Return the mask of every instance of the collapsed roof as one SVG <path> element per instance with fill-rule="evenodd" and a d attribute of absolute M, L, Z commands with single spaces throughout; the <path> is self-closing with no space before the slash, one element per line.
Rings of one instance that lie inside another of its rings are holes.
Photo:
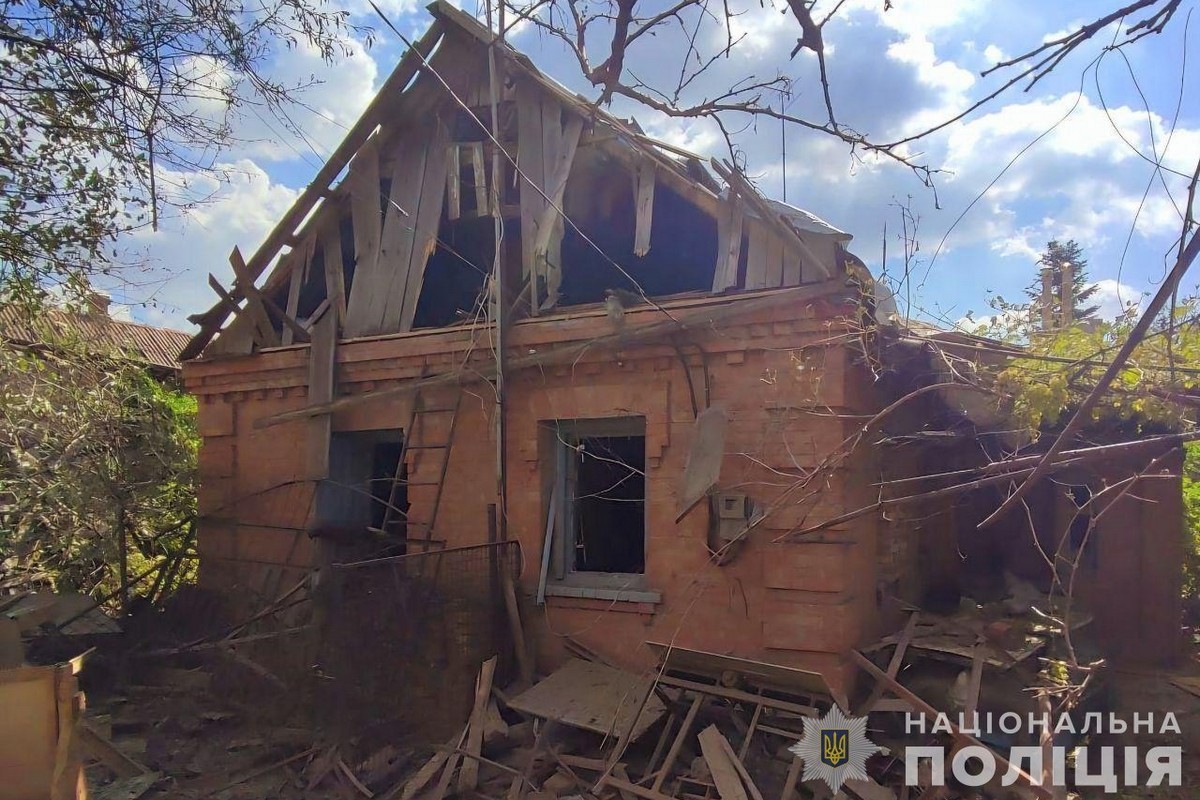
<path fill-rule="evenodd" d="M 472 322 L 486 315 L 495 263 L 500 263 L 506 308 L 517 316 L 536 316 L 556 308 L 597 302 L 623 290 L 635 301 L 690 292 L 718 293 L 815 283 L 857 268 L 857 261 L 844 250 L 850 236 L 807 212 L 763 197 L 738 170 L 713 160 L 719 183 L 697 155 L 645 136 L 637 126 L 603 111 L 542 74 L 522 55 L 469 15 L 440 0 L 429 7 L 435 22 L 407 53 L 344 141 L 248 263 L 235 251 L 231 258 L 237 280 L 228 292 L 212 277 L 221 302 L 191 319 L 202 327 L 181 356 L 237 354 L 303 340 L 321 315 L 332 308 L 344 337 L 351 338 Z M 208 344 L 232 312 L 235 317 L 212 345 Z M 262 288 L 255 281 L 273 264 Z M 489 65 L 489 50 L 495 53 L 495 73 Z"/>

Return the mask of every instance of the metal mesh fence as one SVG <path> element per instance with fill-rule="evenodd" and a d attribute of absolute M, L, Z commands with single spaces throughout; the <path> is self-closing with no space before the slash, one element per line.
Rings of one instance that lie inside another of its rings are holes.
<path fill-rule="evenodd" d="M 515 540 L 333 566 L 328 584 L 318 595 L 318 623 L 321 641 L 316 690 L 319 727 L 343 740 L 354 739 L 366 747 L 385 743 L 443 741 L 461 728 L 473 704 L 475 678 L 483 660 L 498 655 L 497 682 L 512 674 L 512 647 L 504 603 L 502 575 L 515 580 L 520 571 L 520 550 Z"/>

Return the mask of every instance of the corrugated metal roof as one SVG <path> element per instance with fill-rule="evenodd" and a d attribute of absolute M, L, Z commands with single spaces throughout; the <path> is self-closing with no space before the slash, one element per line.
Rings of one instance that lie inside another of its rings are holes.
<path fill-rule="evenodd" d="M 146 364 L 165 369 L 175 370 L 179 368 L 178 355 L 190 339 L 190 334 L 177 330 L 157 327 L 116 319 L 99 312 L 74 312 L 59 308 L 45 309 L 32 316 L 21 306 L 0 306 L 0 337 L 21 345 L 30 346 L 40 345 L 55 337 L 76 337 L 101 349 L 115 348 Z"/>

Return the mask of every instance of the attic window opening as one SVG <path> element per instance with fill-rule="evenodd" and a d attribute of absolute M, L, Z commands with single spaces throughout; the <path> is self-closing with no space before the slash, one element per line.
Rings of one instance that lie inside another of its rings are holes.
<path fill-rule="evenodd" d="M 711 290 L 717 253 L 717 227 L 715 219 L 665 180 L 659 180 L 654 191 L 651 216 L 649 250 L 642 257 L 635 254 L 636 211 L 634 178 L 631 169 L 593 146 L 580 146 L 564 195 L 563 208 L 572 223 L 565 225 L 561 251 L 562 282 L 559 307 L 602 302 L 608 290 L 618 289 L 654 297 Z"/>
<path fill-rule="evenodd" d="M 646 442 L 644 417 L 559 421 L 555 428 L 554 480 L 558 482 L 557 495 L 564 500 L 558 504 L 554 548 L 557 553 L 556 578 L 569 582 L 572 576 L 589 575 L 642 576 L 645 571 L 646 535 Z"/>

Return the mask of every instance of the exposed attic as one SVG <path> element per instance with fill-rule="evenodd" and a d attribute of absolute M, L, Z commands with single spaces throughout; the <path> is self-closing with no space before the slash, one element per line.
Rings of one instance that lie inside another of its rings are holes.
<path fill-rule="evenodd" d="M 183 357 L 232 355 L 305 340 L 318 319 L 333 309 L 342 339 L 472 323 L 488 316 L 498 219 L 502 278 L 507 311 L 517 319 L 604 300 L 610 289 L 653 297 L 791 286 L 821 281 L 846 270 L 848 236 L 807 213 L 762 197 L 741 175 L 714 161 L 719 182 L 696 156 L 645 136 L 636 126 L 600 111 L 538 72 L 525 57 L 506 45 L 498 45 L 496 95 L 493 99 L 487 55 L 488 31 L 467 15 L 442 2 L 430 6 L 437 22 L 403 59 L 363 118 L 249 263 L 232 254 L 236 282 L 229 291 L 210 278 L 222 302 L 194 319 L 202 328 Z M 254 284 L 263 270 L 269 274 L 261 289 Z"/>

